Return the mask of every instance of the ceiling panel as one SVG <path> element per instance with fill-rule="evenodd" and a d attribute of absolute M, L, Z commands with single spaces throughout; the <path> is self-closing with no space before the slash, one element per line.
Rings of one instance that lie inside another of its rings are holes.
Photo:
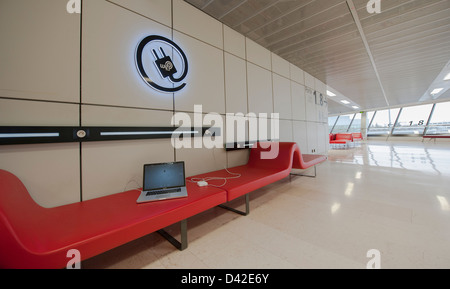
<path fill-rule="evenodd" d="M 329 111 L 333 111 L 334 112 L 329 114 L 338 114 L 342 113 L 349 112 L 348 107 L 337 102 L 333 101 L 332 102 L 329 98 L 328 101 L 328 109 Z M 360 110 L 352 110 L 355 111 L 355 112 Z"/>
<path fill-rule="evenodd" d="M 367 0 L 185 0 L 268 49 L 304 70 L 349 98 L 366 110 L 382 107 L 417 103 L 450 59 L 450 0 L 382 0 L 380 14 L 369 14 L 366 8 Z M 352 108 L 337 103 L 329 105 L 329 113 L 352 111 Z M 354 6 L 356 13 L 352 14 L 350 8 Z M 441 97 L 450 97 L 450 93 L 446 93 Z"/>
<path fill-rule="evenodd" d="M 371 16 L 362 8 L 360 13 L 362 17 L 368 17 L 361 20 L 362 25 L 375 60 L 390 105 L 403 105 L 417 102 L 428 88 L 450 58 L 450 1 L 428 0 L 420 1 L 402 1 L 389 9 L 384 13 Z"/>

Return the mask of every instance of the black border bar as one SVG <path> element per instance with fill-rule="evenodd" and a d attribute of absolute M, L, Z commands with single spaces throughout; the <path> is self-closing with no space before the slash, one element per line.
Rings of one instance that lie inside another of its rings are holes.
<path fill-rule="evenodd" d="M 182 137 L 200 137 L 205 135 L 216 136 L 220 136 L 221 130 L 216 127 L 188 128 L 178 127 L 87 127 L 63 126 L 59 127 L 55 126 L 0 126 L 0 145 L 38 144 L 51 143 L 89 142 L 100 141 L 132 140 L 143 139 L 157 139 L 170 138 L 178 133 Z"/>
<path fill-rule="evenodd" d="M 226 151 L 234 151 L 238 150 L 251 149 L 256 143 L 263 142 L 267 142 L 280 141 L 278 140 L 259 140 L 255 141 L 248 141 L 242 142 L 226 143 L 225 146 Z"/>

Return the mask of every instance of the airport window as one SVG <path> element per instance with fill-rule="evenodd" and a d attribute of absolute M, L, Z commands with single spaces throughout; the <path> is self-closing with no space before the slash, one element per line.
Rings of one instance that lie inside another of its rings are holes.
<path fill-rule="evenodd" d="M 361 132 L 361 113 L 356 113 L 352 123 L 348 131 L 350 133 L 357 133 Z"/>
<path fill-rule="evenodd" d="M 338 118 L 338 116 L 332 116 L 328 118 L 328 121 L 329 133 L 332 133 L 334 127 Z"/>
<path fill-rule="evenodd" d="M 450 135 L 450 102 L 441 102 L 443 103 L 430 104 L 375 111 L 370 111 L 366 112 L 366 126 L 368 136 L 387 135 L 397 136 L 408 135 Z M 360 132 L 362 123 L 361 118 L 363 114 L 357 113 L 329 117 L 329 127 L 330 133 Z"/>
<path fill-rule="evenodd" d="M 422 135 L 428 122 L 431 110 L 433 106 L 431 103 L 426 105 L 406 107 L 402 108 L 395 127 L 393 133 L 395 135 Z"/>
<path fill-rule="evenodd" d="M 369 125 L 370 125 L 373 118 L 375 114 L 375 111 L 369 111 L 371 112 L 367 112 L 366 115 L 366 129 L 368 129 Z"/>
<path fill-rule="evenodd" d="M 341 115 L 338 120 L 333 131 L 333 133 L 347 133 L 347 132 L 352 121 L 355 115 L 356 114 L 348 114 L 344 115 Z"/>
<path fill-rule="evenodd" d="M 368 135 L 383 135 L 390 134 L 393 126 L 400 110 L 401 109 L 398 108 L 394 109 L 389 109 L 378 111 L 377 111 L 373 120 L 372 121 L 371 125 L 368 130 Z"/>
<path fill-rule="evenodd" d="M 436 104 L 426 132 L 427 135 L 450 135 L 450 102 L 445 102 L 443 103 L 438 103 Z"/>

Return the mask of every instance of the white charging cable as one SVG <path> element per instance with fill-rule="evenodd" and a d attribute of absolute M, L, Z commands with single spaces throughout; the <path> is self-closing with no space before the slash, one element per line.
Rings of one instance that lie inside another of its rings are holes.
<path fill-rule="evenodd" d="M 236 179 L 241 177 L 241 174 L 237 173 L 230 172 L 226 167 L 225 169 L 230 175 L 234 175 L 230 177 L 210 177 L 200 178 L 196 178 L 186 179 L 190 182 L 196 183 L 200 186 L 205 186 L 222 187 L 226 184 L 229 179 Z M 213 185 L 207 182 L 214 180 L 223 180 L 224 182 L 223 184 L 219 185 Z"/>

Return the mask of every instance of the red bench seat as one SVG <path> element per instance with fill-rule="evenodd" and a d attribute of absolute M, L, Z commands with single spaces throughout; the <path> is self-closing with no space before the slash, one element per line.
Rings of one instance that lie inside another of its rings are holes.
<path fill-rule="evenodd" d="M 195 183 L 187 182 L 188 197 L 179 199 L 140 204 L 135 203 L 141 191 L 135 190 L 54 208 L 44 208 L 36 204 L 21 181 L 15 175 L 0 169 L 0 268 L 64 268 L 69 260 L 66 253 L 73 249 L 79 250 L 82 261 L 178 222 L 182 221 L 182 239 L 186 239 L 186 219 L 204 211 L 244 195 L 248 205 L 248 194 L 252 191 L 287 177 L 293 168 L 306 169 L 326 160 L 326 156 L 316 155 L 302 155 L 296 143 L 279 143 L 279 152 L 275 159 L 262 159 L 262 153 L 269 151 L 260 145 L 251 150 L 247 165 L 228 169 L 233 173 L 240 173 L 240 178 L 227 179 L 225 185 L 222 180 L 216 180 L 219 189 L 212 186 L 200 187 Z M 227 170 L 222 170 L 195 177 L 231 177 Z M 188 243 L 183 243 L 181 248 L 185 248 Z M 167 237 L 171 243 L 176 242 Z"/>
<path fill-rule="evenodd" d="M 363 139 L 362 133 L 352 133 L 353 139 L 353 141 L 362 141 Z"/>
<path fill-rule="evenodd" d="M 221 170 L 198 175 L 188 179 L 192 179 L 227 178 L 226 182 L 222 179 L 212 180 L 208 181 L 211 185 L 215 185 L 227 191 L 228 201 L 230 201 L 253 191 L 280 180 L 290 175 L 292 169 L 307 169 L 316 165 L 326 160 L 326 156 L 322 155 L 302 154 L 301 153 L 297 143 L 285 142 L 280 142 L 278 154 L 276 158 L 272 159 L 264 159 L 261 157 L 263 152 L 269 151 L 271 149 L 264 149 L 269 145 L 266 143 L 258 143 L 255 147 L 251 149 L 249 159 L 246 165 L 230 168 L 228 170 Z M 240 174 L 240 177 L 235 178 L 234 174 Z"/>
<path fill-rule="evenodd" d="M 65 268 L 69 260 L 66 255 L 68 250 L 75 249 L 80 251 L 82 260 L 84 260 L 193 216 L 227 201 L 226 191 L 211 187 L 199 187 L 195 184 L 187 184 L 189 197 L 185 198 L 140 204 L 135 203 L 141 191 L 135 190 L 54 208 L 44 208 L 35 203 L 22 183 L 15 175 L 0 169 L 0 268 Z"/>
<path fill-rule="evenodd" d="M 354 141 L 353 134 L 351 133 L 340 133 L 330 136 L 330 141 L 328 142 L 332 145 L 344 145 L 344 147 L 346 147 L 351 143 Z"/>
<path fill-rule="evenodd" d="M 446 138 L 450 138 L 450 135 L 424 135 L 423 138 L 427 138 L 434 139 L 440 138 L 444 139 Z"/>

